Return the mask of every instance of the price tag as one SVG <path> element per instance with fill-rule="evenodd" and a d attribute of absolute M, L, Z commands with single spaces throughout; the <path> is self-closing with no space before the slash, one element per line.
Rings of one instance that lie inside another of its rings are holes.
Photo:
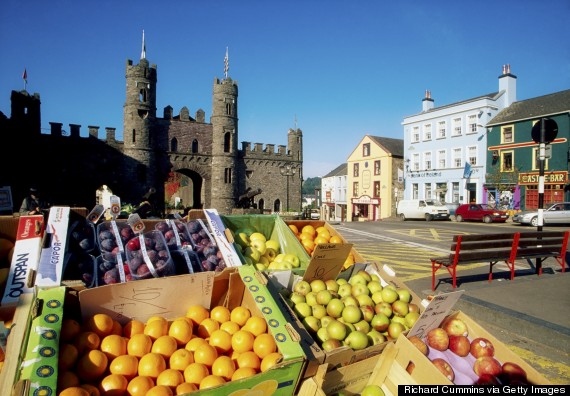
<path fill-rule="evenodd" d="M 439 325 L 448 314 L 464 292 L 464 290 L 441 294 L 435 296 L 425 309 L 407 335 L 408 338 L 415 335 L 423 339 L 431 329 L 438 327 Z"/>
<path fill-rule="evenodd" d="M 110 198 L 110 212 L 113 217 L 114 218 L 118 217 L 121 211 L 121 204 L 120 199 L 117 195 L 112 195 Z"/>
<path fill-rule="evenodd" d="M 331 279 L 336 279 L 342 268 L 354 244 L 318 244 L 313 252 L 313 254 L 303 277 L 303 280 L 310 282 L 315 279 L 320 279 L 324 281 Z"/>

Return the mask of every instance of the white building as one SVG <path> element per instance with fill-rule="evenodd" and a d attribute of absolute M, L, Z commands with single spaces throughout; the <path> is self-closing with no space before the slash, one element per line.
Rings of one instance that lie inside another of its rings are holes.
<path fill-rule="evenodd" d="M 343 163 L 321 179 L 321 195 L 322 199 L 321 214 L 321 220 L 330 221 L 346 221 L 347 209 L 347 164 Z"/>
<path fill-rule="evenodd" d="M 426 95 L 422 102 L 422 109 L 420 113 L 405 117 L 403 123 L 404 131 L 405 199 L 434 198 L 446 203 L 486 202 L 484 188 L 486 169 L 487 131 L 485 124 L 500 111 L 516 100 L 516 77 L 510 73 L 510 65 L 505 65 L 499 79 L 499 91 L 443 106 L 435 107 L 430 91 L 426 91 Z"/>

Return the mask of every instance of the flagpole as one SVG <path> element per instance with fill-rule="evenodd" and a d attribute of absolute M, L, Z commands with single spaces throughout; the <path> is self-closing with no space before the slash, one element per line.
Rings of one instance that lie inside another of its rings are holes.
<path fill-rule="evenodd" d="M 24 81 L 24 91 L 27 91 L 27 70 L 26 67 L 22 76 L 22 77 Z"/>

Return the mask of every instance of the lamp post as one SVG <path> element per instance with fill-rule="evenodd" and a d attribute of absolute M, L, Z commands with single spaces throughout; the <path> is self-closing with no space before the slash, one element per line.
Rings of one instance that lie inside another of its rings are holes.
<path fill-rule="evenodd" d="M 296 168 L 290 163 L 288 163 L 281 167 L 280 168 L 280 172 L 282 176 L 286 176 L 286 211 L 290 210 L 289 209 L 289 176 L 293 176 L 295 174 Z"/>

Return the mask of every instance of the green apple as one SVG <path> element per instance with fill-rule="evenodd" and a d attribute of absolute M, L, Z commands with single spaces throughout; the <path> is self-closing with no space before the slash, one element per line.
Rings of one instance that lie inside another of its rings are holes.
<path fill-rule="evenodd" d="M 342 312 L 342 317 L 345 322 L 354 324 L 362 319 L 362 313 L 359 307 L 350 305 L 349 306 L 345 306 L 345 307 Z"/>
<path fill-rule="evenodd" d="M 328 290 L 324 289 L 326 290 L 321 290 L 317 292 L 317 300 L 318 304 L 325 306 L 330 302 L 333 297 L 332 293 Z M 313 286 L 311 281 L 311 285 L 313 291 L 314 290 Z"/>
<path fill-rule="evenodd" d="M 311 307 L 308 303 L 304 302 L 299 302 L 301 303 L 295 304 L 294 309 L 295 313 L 302 319 L 312 315 L 312 309 Z"/>
<path fill-rule="evenodd" d="M 408 303 L 400 300 L 397 300 L 392 303 L 392 310 L 395 316 L 396 315 L 401 317 L 405 317 L 408 314 L 409 310 Z"/>
<path fill-rule="evenodd" d="M 387 330 L 390 323 L 390 319 L 385 315 L 380 313 L 377 313 L 372 319 L 370 323 L 373 329 L 377 331 L 382 332 Z"/>
<path fill-rule="evenodd" d="M 365 285 L 368 283 L 367 279 L 359 272 L 356 274 L 351 276 L 349 280 L 348 281 L 349 284 L 353 285 L 357 284 L 361 284 Z"/>
<path fill-rule="evenodd" d="M 319 330 L 317 329 L 321 328 L 320 320 L 311 315 L 306 317 L 305 317 L 302 322 L 305 327 L 306 328 L 311 332 L 315 334 Z"/>
<path fill-rule="evenodd" d="M 310 292 L 309 292 L 305 295 L 306 301 L 310 306 L 313 306 L 318 305 L 317 297 L 317 293 L 311 290 Z"/>
<path fill-rule="evenodd" d="M 254 263 L 258 263 L 261 256 L 260 252 L 255 248 L 251 246 L 249 246 L 245 249 L 244 254 L 245 256 L 251 258 Z"/>
<path fill-rule="evenodd" d="M 392 309 L 391 304 L 390 304 L 386 302 L 380 302 L 374 306 L 375 311 L 377 314 L 381 313 L 388 317 L 389 318 L 393 316 L 393 312 Z"/>
<path fill-rule="evenodd" d="M 332 279 L 330 279 L 326 281 L 325 282 L 327 290 L 338 292 L 339 288 L 339 285 L 337 281 Z"/>
<path fill-rule="evenodd" d="M 326 290 L 326 284 L 323 280 L 319 279 L 313 279 L 310 283 L 312 291 L 318 292 L 321 291 Z"/>
<path fill-rule="evenodd" d="M 316 335 L 318 340 L 322 343 L 326 341 L 330 338 L 327 331 L 326 327 L 322 327 L 317 330 L 317 334 Z M 322 320 L 321 322 L 321 327 L 322 325 Z"/>
<path fill-rule="evenodd" d="M 375 314 L 375 312 L 373 306 L 367 305 L 360 305 L 360 311 L 361 309 L 363 319 L 369 322 L 371 321 Z"/>
<path fill-rule="evenodd" d="M 371 297 L 369 295 L 365 294 L 361 294 L 355 297 L 358 302 L 359 306 L 366 306 L 366 305 L 370 306 L 374 306 L 375 304 Z"/>
<path fill-rule="evenodd" d="M 362 396 L 385 396 L 385 394 L 381 387 L 378 385 L 373 384 L 369 384 L 364 387 L 360 394 Z"/>
<path fill-rule="evenodd" d="M 250 246 L 258 250 L 262 256 L 266 251 L 266 242 L 260 239 L 251 239 L 250 237 Z"/>
<path fill-rule="evenodd" d="M 385 287 L 381 292 L 382 297 L 383 301 L 388 303 L 391 304 L 399 298 L 398 293 L 393 289 L 389 287 Z"/>
<path fill-rule="evenodd" d="M 375 304 L 377 304 L 383 301 L 381 291 L 377 291 L 373 293 L 372 292 L 371 297 Z"/>
<path fill-rule="evenodd" d="M 339 340 L 332 338 L 330 338 L 328 339 L 322 343 L 322 348 L 323 350 L 328 352 L 341 347 L 343 345 L 342 344 Z"/>
<path fill-rule="evenodd" d="M 284 261 L 288 261 L 292 263 L 293 268 L 298 268 L 300 265 L 300 261 L 298 257 L 294 254 L 290 253 L 286 253 L 284 257 L 283 258 Z"/>
<path fill-rule="evenodd" d="M 266 239 L 266 247 L 269 248 L 273 249 L 275 252 L 279 252 L 280 250 L 280 243 L 276 240 L 272 239 L 268 239 L 267 241 Z"/>
<path fill-rule="evenodd" d="M 264 254 L 262 255 L 267 258 L 269 262 L 274 262 L 277 255 L 277 251 L 270 247 L 267 247 L 267 242 L 266 245 L 266 249 Z"/>
<path fill-rule="evenodd" d="M 353 324 L 356 330 L 356 331 L 360 331 L 364 333 L 368 333 L 371 329 L 369 322 L 363 319 Z"/>
<path fill-rule="evenodd" d="M 340 297 L 344 297 L 349 296 L 352 294 L 352 286 L 349 284 L 340 284 L 339 287 L 338 294 Z"/>
<path fill-rule="evenodd" d="M 356 273 L 359 275 L 363 277 L 366 281 L 366 282 L 370 282 L 372 279 L 370 274 L 364 270 L 360 270 Z"/>
<path fill-rule="evenodd" d="M 321 326 L 326 328 L 329 323 L 335 319 L 328 315 L 321 318 Z"/>
<path fill-rule="evenodd" d="M 375 273 L 371 273 L 370 275 L 371 281 L 376 281 L 381 282 L 381 278 L 376 274 Z"/>
<path fill-rule="evenodd" d="M 300 280 L 293 287 L 293 291 L 305 296 L 311 291 L 311 287 L 308 281 Z"/>
<path fill-rule="evenodd" d="M 312 306 L 312 316 L 317 317 L 315 318 L 320 319 L 327 315 L 326 309 L 324 305 L 318 304 Z"/>
<path fill-rule="evenodd" d="M 344 297 L 341 298 L 341 300 L 345 305 L 346 306 L 352 305 L 353 306 L 359 306 L 357 299 L 351 295 Z"/>
<path fill-rule="evenodd" d="M 367 335 L 369 339 L 369 345 L 377 345 L 386 342 L 386 340 L 385 336 L 380 333 L 379 331 L 372 329 L 367 334 Z"/>
<path fill-rule="evenodd" d="M 258 271 L 266 271 L 268 268 L 266 264 L 262 263 L 256 263 L 255 266 Z"/>
<path fill-rule="evenodd" d="M 374 293 L 382 290 L 383 288 L 380 282 L 378 281 L 373 280 L 369 282 L 368 282 L 367 286 L 368 286 L 370 293 L 370 294 L 374 294 Z"/>
<path fill-rule="evenodd" d="M 249 239 L 247 235 L 243 232 L 239 232 L 239 233 L 236 232 L 234 236 L 235 242 L 244 249 L 249 246 Z"/>
<path fill-rule="evenodd" d="M 249 236 L 250 242 L 254 240 L 261 240 L 264 242 L 266 242 L 267 239 L 266 239 L 265 235 L 260 232 L 255 232 L 250 235 Z"/>
<path fill-rule="evenodd" d="M 306 300 L 305 296 L 295 291 L 290 295 L 289 299 L 296 304 L 302 302 L 306 302 Z"/>
<path fill-rule="evenodd" d="M 351 288 L 351 294 L 355 297 L 357 297 L 359 295 L 364 294 L 369 295 L 369 290 L 366 284 L 358 283 L 354 284 L 353 284 Z"/>
<path fill-rule="evenodd" d="M 406 327 L 406 321 L 404 317 L 398 316 L 393 316 L 391 319 L 391 323 L 399 323 Z"/>
<path fill-rule="evenodd" d="M 285 254 L 284 253 L 280 253 L 275 256 L 273 261 L 278 262 L 282 262 L 285 256 Z"/>
<path fill-rule="evenodd" d="M 330 316 L 334 318 L 340 318 L 345 307 L 345 305 L 341 300 L 337 298 L 333 298 L 326 307 L 328 316 Z"/>
<path fill-rule="evenodd" d="M 389 326 L 388 327 L 388 334 L 391 338 L 395 340 L 396 339 L 406 330 L 404 325 L 402 323 L 391 321 Z"/>
<path fill-rule="evenodd" d="M 244 260 L 246 264 L 251 265 L 257 264 L 255 263 L 254 263 L 252 259 L 250 257 L 244 256 Z"/>
<path fill-rule="evenodd" d="M 345 324 L 337 320 L 334 320 L 329 323 L 328 324 L 326 328 L 330 339 L 334 339 L 339 341 L 343 341 L 346 338 L 347 334 L 347 328 Z"/>
<path fill-rule="evenodd" d="M 336 280 L 336 281 L 339 286 L 343 284 L 347 284 L 349 282 L 345 279 L 343 278 L 339 278 L 337 279 Z"/>
<path fill-rule="evenodd" d="M 259 260 L 258 263 L 258 264 L 262 264 L 266 266 L 269 265 L 270 262 L 267 257 L 262 255 Z"/>
<path fill-rule="evenodd" d="M 355 350 L 360 350 L 364 349 L 368 347 L 368 342 L 369 342 L 367 334 L 361 331 L 356 330 L 349 333 L 344 340 L 343 344 L 350 347 Z"/>
<path fill-rule="evenodd" d="M 404 289 L 400 288 L 396 290 L 396 291 L 399 297 L 399 300 L 409 303 L 411 300 L 411 295 L 409 291 L 409 290 Z"/>
<path fill-rule="evenodd" d="M 278 263 L 278 268 L 281 270 L 292 270 L 293 266 L 290 262 L 284 261 L 280 263 Z"/>
<path fill-rule="evenodd" d="M 420 314 L 417 312 L 410 312 L 405 316 L 406 326 L 411 329 L 419 318 Z"/>

